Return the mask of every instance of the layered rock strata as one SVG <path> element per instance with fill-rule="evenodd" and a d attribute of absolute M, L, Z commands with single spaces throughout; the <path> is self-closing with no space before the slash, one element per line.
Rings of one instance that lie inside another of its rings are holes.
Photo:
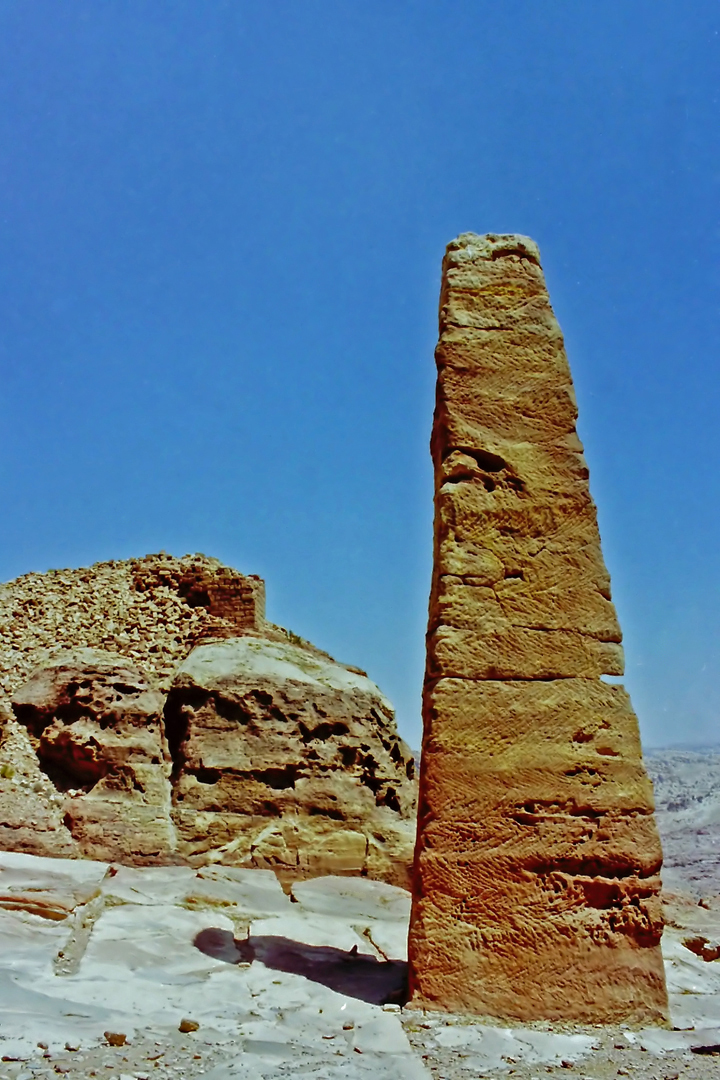
<path fill-rule="evenodd" d="M 223 860 L 238 864 L 270 868 L 290 879 L 327 873 L 364 875 L 408 886 L 416 807 L 413 756 L 397 734 L 392 706 L 365 675 L 293 645 L 239 638 L 196 648 L 180 668 L 165 707 L 166 730 L 174 763 L 173 812 L 180 856 L 191 864 Z"/>
<path fill-rule="evenodd" d="M 576 404 L 561 332 L 551 309 L 536 245 L 525 237 L 464 234 L 449 245 L 443 266 L 436 410 L 431 445 L 435 474 L 435 549 L 427 644 L 423 745 L 410 943 L 411 990 L 416 1004 L 519 1019 L 659 1020 L 666 1016 L 666 995 L 659 943 L 663 925 L 659 901 L 661 852 L 653 815 L 652 789 L 643 768 L 637 722 L 625 690 L 600 678 L 623 673 L 621 636 L 611 597 L 582 448 L 576 433 Z"/>
<path fill-rule="evenodd" d="M 164 556 L 25 577 L 0 588 L 0 662 L 5 695 L 0 695 L 0 848 L 37 854 L 106 859 L 137 865 L 176 863 L 266 867 L 292 878 L 329 873 L 364 875 L 409 885 L 415 827 L 416 789 L 413 756 L 397 734 L 392 706 L 360 670 L 341 665 L 303 639 L 264 621 L 264 584 L 200 555 L 176 559 Z"/>
<path fill-rule="evenodd" d="M 138 669 L 120 657 L 90 649 L 79 650 L 37 671 L 15 694 L 12 705 L 17 719 L 26 727 L 41 770 L 56 788 L 63 813 L 63 824 L 84 857 L 147 863 L 174 852 L 176 846 L 170 816 L 170 762 L 163 722 L 163 695 L 150 688 Z"/>

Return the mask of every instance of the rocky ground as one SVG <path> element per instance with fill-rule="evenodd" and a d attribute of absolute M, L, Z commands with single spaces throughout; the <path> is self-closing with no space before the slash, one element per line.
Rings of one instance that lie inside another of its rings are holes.
<path fill-rule="evenodd" d="M 286 895 L 271 871 L 230 868 L 152 867 L 136 869 L 89 861 L 47 859 L 0 852 L 0 1080 L 31 1080 L 35 1077 L 200 1078 L 215 1080 L 280 1080 L 291 1075 L 316 1080 L 465 1080 L 470 1077 L 513 1077 L 524 1080 L 551 1075 L 602 1079 L 624 1075 L 657 1080 L 717 1077 L 720 1067 L 720 897 L 668 896 L 664 950 L 673 1022 L 669 1029 L 583 1028 L 544 1024 L 513 1026 L 403 1008 L 409 895 L 400 888 L 359 878 L 322 878 L 296 883 Z"/>

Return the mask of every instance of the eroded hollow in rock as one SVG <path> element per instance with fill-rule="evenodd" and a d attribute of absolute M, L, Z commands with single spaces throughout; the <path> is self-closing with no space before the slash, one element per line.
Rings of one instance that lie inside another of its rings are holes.
<path fill-rule="evenodd" d="M 76 655 L 61 659 L 39 671 L 19 689 L 13 700 L 13 709 L 18 721 L 27 728 L 41 768 L 60 791 L 79 790 L 90 792 L 104 779 L 109 789 L 143 791 L 145 786 L 133 770 L 136 763 L 164 770 L 167 754 L 161 712 L 163 696 L 151 690 L 141 673 L 119 658 L 98 651 L 82 650 Z"/>

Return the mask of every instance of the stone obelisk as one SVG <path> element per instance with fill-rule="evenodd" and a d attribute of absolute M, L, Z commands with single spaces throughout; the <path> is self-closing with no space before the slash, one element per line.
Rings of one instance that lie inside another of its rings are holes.
<path fill-rule="evenodd" d="M 577 409 L 562 336 L 550 304 L 536 244 L 523 236 L 463 234 L 449 245 L 443 265 L 436 407 L 431 445 L 435 474 L 434 568 L 430 599 L 419 812 L 410 939 L 410 1000 L 417 1005 L 518 1019 L 663 1022 L 668 1009 L 661 954 L 660 843 L 653 815 L 652 789 L 643 767 L 637 721 L 625 690 L 600 678 L 623 673 L 621 640 L 576 424 Z"/>

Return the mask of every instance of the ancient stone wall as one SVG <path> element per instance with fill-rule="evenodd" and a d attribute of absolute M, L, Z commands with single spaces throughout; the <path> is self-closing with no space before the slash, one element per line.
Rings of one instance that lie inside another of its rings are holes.
<path fill-rule="evenodd" d="M 443 267 L 436 411 L 431 446 L 435 472 L 435 551 L 429 615 L 419 813 L 410 944 L 411 991 L 416 1004 L 522 1019 L 662 1020 L 667 998 L 659 945 L 662 925 L 659 900 L 661 852 L 653 815 L 652 791 L 643 767 L 636 719 L 623 687 L 604 683 L 600 676 L 623 674 L 622 648 L 581 447 L 575 429 L 576 405 L 561 333 L 550 305 L 536 247 L 527 237 L 463 235 L 449 245 Z"/>
<path fill-rule="evenodd" d="M 126 657 L 139 667 L 153 685 L 168 689 L 177 665 L 196 643 L 209 637 L 228 637 L 244 632 L 265 631 L 265 584 L 260 577 L 243 575 L 215 559 L 197 553 L 178 558 L 162 553 L 137 559 L 102 562 L 89 567 L 28 574 L 0 585 L 0 708 L 34 669 L 65 651 L 80 648 L 104 649 Z"/>

